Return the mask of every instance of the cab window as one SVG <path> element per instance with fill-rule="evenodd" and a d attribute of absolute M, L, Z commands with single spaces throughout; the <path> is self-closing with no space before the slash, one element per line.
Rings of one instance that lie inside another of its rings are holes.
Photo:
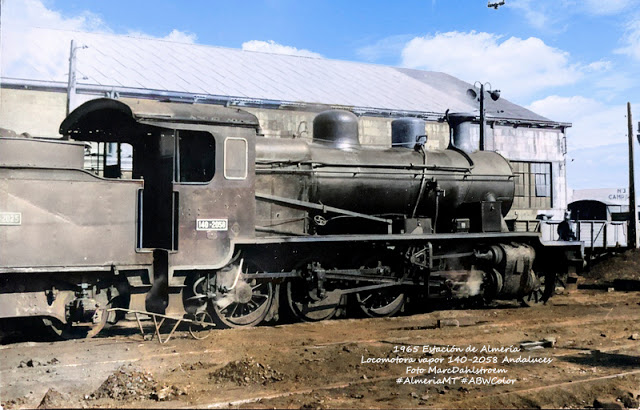
<path fill-rule="evenodd" d="M 230 137 L 225 140 L 224 147 L 224 178 L 232 180 L 243 180 L 247 178 L 248 170 L 248 145 L 246 139 L 242 138 L 236 138 Z"/>
<path fill-rule="evenodd" d="M 211 181 L 215 172 L 215 139 L 210 133 L 202 131 L 177 130 L 178 144 L 178 157 L 176 163 L 176 181 L 184 183 L 205 183 Z"/>

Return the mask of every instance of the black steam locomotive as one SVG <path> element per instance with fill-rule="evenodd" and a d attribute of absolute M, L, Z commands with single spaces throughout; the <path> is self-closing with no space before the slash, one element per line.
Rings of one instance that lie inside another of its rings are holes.
<path fill-rule="evenodd" d="M 391 148 L 360 147 L 357 118 L 350 112 L 334 110 L 317 114 L 313 126 L 313 140 L 262 138 L 257 118 L 242 110 L 206 105 L 100 99 L 85 103 L 70 114 L 61 125 L 60 134 L 79 142 L 22 138 L 0 138 L 0 318 L 37 317 L 58 335 L 90 336 L 121 317 L 114 307 L 169 314 L 187 315 L 225 327 L 252 326 L 283 314 L 305 321 L 322 320 L 349 311 L 372 317 L 390 316 L 401 310 L 409 298 L 416 303 L 460 298 L 517 299 L 526 304 L 546 301 L 554 291 L 556 275 L 582 267 L 582 248 L 580 242 L 542 243 L 538 233 L 509 232 L 504 220 L 514 197 L 514 178 L 509 162 L 497 153 L 475 150 L 464 125 L 470 118 L 451 116 L 452 144 L 444 151 L 425 150 L 424 121 L 415 118 L 393 120 Z M 121 161 L 105 167 L 103 178 L 83 169 L 84 142 L 131 145 L 133 150 L 131 179 L 122 178 Z"/>

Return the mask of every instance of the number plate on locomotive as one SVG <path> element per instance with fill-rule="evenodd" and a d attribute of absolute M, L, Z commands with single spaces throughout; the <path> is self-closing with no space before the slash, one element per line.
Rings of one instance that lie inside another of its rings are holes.
<path fill-rule="evenodd" d="M 228 219 L 196 219 L 196 231 L 228 231 Z"/>
<path fill-rule="evenodd" d="M 0 212 L 0 225 L 21 225 L 21 213 L 17 212 Z"/>

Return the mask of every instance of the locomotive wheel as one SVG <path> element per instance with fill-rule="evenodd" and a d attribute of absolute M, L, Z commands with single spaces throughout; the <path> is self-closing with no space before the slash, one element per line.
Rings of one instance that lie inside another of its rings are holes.
<path fill-rule="evenodd" d="M 195 314 L 194 320 L 200 323 L 190 323 L 189 328 L 189 332 L 194 339 L 201 340 L 205 339 L 210 336 L 210 332 L 214 327 L 215 325 L 211 316 L 207 311 L 203 311 Z"/>
<path fill-rule="evenodd" d="M 112 307 L 117 298 L 110 300 L 107 299 L 107 293 L 104 289 L 100 293 L 94 296 L 96 300 L 101 305 L 96 310 L 94 314 L 97 318 L 96 322 L 69 323 L 65 323 L 53 317 L 44 316 L 40 318 L 47 334 L 55 340 L 63 340 L 91 338 L 97 335 L 108 323 L 109 319 L 115 319 L 114 312 L 108 312 L 107 310 Z M 72 300 L 72 295 L 67 291 L 67 301 Z"/>
<path fill-rule="evenodd" d="M 329 319 L 335 316 L 338 311 L 342 306 L 342 293 L 340 290 L 328 291 L 325 298 L 318 301 L 311 300 L 308 294 L 308 290 L 304 282 L 295 280 L 286 283 L 284 287 L 284 293 L 289 311 L 296 319 L 306 322 L 315 322 Z"/>
<path fill-rule="evenodd" d="M 264 320 L 269 312 L 273 302 L 274 290 L 274 285 L 269 282 L 258 282 L 255 280 L 248 280 L 249 277 L 248 272 L 257 272 L 260 270 L 248 261 L 243 269 L 237 281 L 235 281 L 235 274 L 223 276 L 219 273 L 221 280 L 225 280 L 225 285 L 229 290 L 233 287 L 232 282 L 236 283 L 232 292 L 228 292 L 222 299 L 215 301 L 211 301 L 208 311 L 216 325 L 221 328 L 228 328 L 249 327 L 257 325 Z M 231 270 L 235 272 L 237 268 L 234 264 Z"/>
<path fill-rule="evenodd" d="M 49 335 L 58 340 L 67 340 L 74 339 L 91 338 L 98 334 L 103 329 L 107 322 L 108 314 L 105 307 L 104 309 L 99 309 L 100 319 L 96 323 L 90 324 L 81 324 L 75 325 L 64 323 L 57 319 L 50 317 L 43 317 L 41 320 Z"/>
<path fill-rule="evenodd" d="M 366 317 L 388 317 L 393 315 L 402 309 L 406 300 L 406 294 L 398 288 L 380 288 L 382 289 L 360 292 L 355 294 L 355 302 L 359 308 Z M 385 252 L 382 257 L 373 257 L 360 267 L 382 267 L 385 262 L 393 260 L 393 256 Z M 393 266 L 391 271 L 383 275 L 387 277 L 394 277 L 396 272 L 392 272 L 399 267 Z"/>
<path fill-rule="evenodd" d="M 490 271 L 486 271 L 485 273 L 483 282 L 481 286 L 482 292 L 482 298 L 485 303 L 489 303 L 493 301 L 497 296 L 502 289 L 504 285 L 503 278 L 501 274 L 495 269 L 491 269 Z"/>
<path fill-rule="evenodd" d="M 252 283 L 245 283 L 251 293 L 249 299 L 232 302 L 228 306 L 220 307 L 214 302 L 209 310 L 214 321 L 219 327 L 224 328 L 250 327 L 259 324 L 266 317 L 273 300 L 273 286 L 270 282 L 258 283 L 252 280 Z"/>
<path fill-rule="evenodd" d="M 537 278 L 538 283 L 534 290 L 518 299 L 522 307 L 531 307 L 545 304 L 554 293 L 556 284 L 556 275 L 552 273 L 549 273 L 545 275 Z"/>
<path fill-rule="evenodd" d="M 406 300 L 406 295 L 402 292 L 397 290 L 383 289 L 363 292 L 361 292 L 355 295 L 357 303 L 364 314 L 369 317 L 388 317 L 394 315 L 402 308 Z"/>

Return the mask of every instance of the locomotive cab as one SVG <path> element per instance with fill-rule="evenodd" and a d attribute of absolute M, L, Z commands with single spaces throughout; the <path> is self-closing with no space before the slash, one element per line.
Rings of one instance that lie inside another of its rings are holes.
<path fill-rule="evenodd" d="M 127 143 L 133 147 L 133 161 L 132 178 L 144 180 L 144 187 L 139 193 L 137 250 L 154 252 L 153 286 L 145 304 L 147 311 L 165 312 L 168 302 L 166 295 L 169 289 L 179 289 L 184 286 L 189 271 L 220 269 L 232 259 L 233 239 L 253 237 L 255 220 L 253 173 L 255 135 L 258 123 L 255 117 L 245 112 L 221 107 L 147 101 L 124 102 L 110 99 L 98 99 L 86 103 L 74 111 L 61 125 L 61 133 L 83 141 Z M 183 308 L 177 301 L 176 310 Z"/>

